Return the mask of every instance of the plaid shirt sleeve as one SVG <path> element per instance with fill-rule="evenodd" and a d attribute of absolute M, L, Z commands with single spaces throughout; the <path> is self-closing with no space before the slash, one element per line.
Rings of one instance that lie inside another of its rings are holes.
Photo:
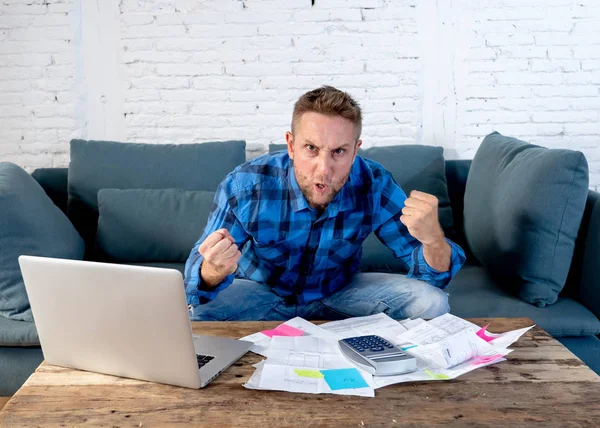
<path fill-rule="evenodd" d="M 465 254 L 460 246 L 446 238 L 452 249 L 450 269 L 444 272 L 439 272 L 428 265 L 424 257 L 422 244 L 408 233 L 408 229 L 399 219 L 402 214 L 401 211 L 407 198 L 404 192 L 390 176 L 385 176 L 382 183 L 379 219 L 380 226 L 374 231 L 379 240 L 393 251 L 395 256 L 403 260 L 408 269 L 407 277 L 419 279 L 439 288 L 445 288 L 465 262 Z"/>
<path fill-rule="evenodd" d="M 425 281 L 439 288 L 444 289 L 459 270 L 465 262 L 465 256 L 464 252 L 460 246 L 446 238 L 446 240 L 451 247 L 451 257 L 450 270 L 443 272 L 439 272 L 428 265 L 424 257 L 423 251 L 423 247 L 421 244 L 418 249 L 413 250 L 412 257 L 413 262 L 408 274 L 407 277 L 414 277 Z"/>
<path fill-rule="evenodd" d="M 229 175 L 220 185 L 216 192 L 211 212 L 209 216 L 207 224 L 201 236 L 192 249 L 185 266 L 185 278 L 184 282 L 188 305 L 196 306 L 200 304 L 204 304 L 214 300 L 218 293 L 230 285 L 233 281 L 235 274 L 228 275 L 218 286 L 210 288 L 203 286 L 200 271 L 203 260 L 203 256 L 198 251 L 200 245 L 209 235 L 219 229 L 224 228 L 228 230 L 234 239 L 237 246 L 241 249 L 243 245 L 248 239 L 248 234 L 236 216 L 231 206 L 233 195 L 231 179 Z"/>

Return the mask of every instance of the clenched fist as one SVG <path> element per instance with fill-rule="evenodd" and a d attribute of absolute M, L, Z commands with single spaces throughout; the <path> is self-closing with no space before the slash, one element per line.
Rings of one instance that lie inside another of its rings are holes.
<path fill-rule="evenodd" d="M 418 191 L 413 190 L 405 202 L 405 206 L 402 210 L 400 221 L 405 225 L 412 236 L 423 244 L 423 253 L 425 260 L 429 266 L 441 272 L 445 272 L 450 268 L 451 254 L 451 249 L 449 244 L 445 240 L 444 234 L 438 219 L 438 199 L 433 195 Z"/>
<path fill-rule="evenodd" d="M 410 234 L 424 245 L 432 245 L 440 242 L 444 240 L 444 235 L 438 220 L 438 199 L 433 195 L 419 191 L 413 190 L 405 202 L 405 206 L 402 210 L 402 215 L 399 220 L 407 227 Z"/>
<path fill-rule="evenodd" d="M 225 279 L 226 276 L 233 273 L 237 270 L 238 264 L 241 254 L 233 238 L 227 229 L 219 229 L 208 236 L 199 247 L 198 251 L 204 258 L 202 265 L 200 274 L 205 285 L 212 287 L 216 286 Z"/>

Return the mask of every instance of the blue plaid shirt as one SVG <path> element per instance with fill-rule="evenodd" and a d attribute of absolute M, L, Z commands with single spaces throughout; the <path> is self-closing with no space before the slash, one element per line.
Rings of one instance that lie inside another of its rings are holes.
<path fill-rule="evenodd" d="M 185 284 L 188 304 L 195 306 L 211 301 L 221 291 L 231 284 L 235 276 L 267 284 L 277 294 L 302 304 L 328 296 L 345 286 L 359 269 L 363 241 L 372 232 L 406 264 L 408 276 L 420 279 L 443 289 L 464 263 L 465 257 L 463 250 L 456 244 L 447 239 L 452 249 L 451 266 L 448 272 L 440 272 L 428 266 L 424 258 L 422 246 L 399 220 L 406 196 L 389 172 L 376 162 L 357 156 L 346 183 L 321 216 L 309 206 L 295 178 L 293 163 L 285 151 L 256 158 L 239 166 L 224 179 L 217 190 L 212 210 L 203 234 L 193 248 L 185 266 Z M 197 250 L 208 235 L 221 228 L 226 228 L 231 234 L 242 253 L 236 274 L 229 275 L 215 288 L 204 287 L 199 273 L 203 258 Z"/>

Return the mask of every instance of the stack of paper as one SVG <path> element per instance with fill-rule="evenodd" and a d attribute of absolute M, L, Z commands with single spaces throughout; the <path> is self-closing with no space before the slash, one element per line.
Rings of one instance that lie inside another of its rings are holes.
<path fill-rule="evenodd" d="M 372 376 L 358 369 L 344 357 L 337 346 L 337 341 L 321 337 L 309 336 L 294 337 L 284 336 L 274 336 L 266 352 L 267 359 L 257 364 L 257 370 L 245 385 L 247 388 L 312 393 L 328 393 L 374 397 L 374 385 Z"/>
<path fill-rule="evenodd" d="M 421 324 L 396 337 L 394 343 L 402 348 L 407 353 L 417 358 L 418 368 L 416 372 L 403 375 L 383 377 L 373 377 L 377 388 L 397 383 L 406 382 L 437 380 L 449 380 L 481 367 L 503 361 L 505 356 L 512 352 L 508 347 L 533 326 L 509 332 L 499 335 L 491 335 L 486 332 L 486 327 L 481 328 L 474 324 L 450 314 L 446 314 Z"/>
<path fill-rule="evenodd" d="M 254 342 L 251 350 L 268 358 L 255 365 L 257 370 L 244 386 L 248 388 L 310 393 L 327 393 L 373 397 L 374 389 L 397 383 L 406 382 L 453 379 L 474 369 L 502 361 L 511 350 L 506 348 L 533 326 L 498 335 L 488 333 L 485 327 L 481 328 L 461 318 L 448 314 L 426 321 L 420 319 L 396 321 L 382 313 L 376 315 L 354 318 L 322 324 L 318 326 L 298 317 L 290 320 L 273 329 L 241 338 Z M 338 343 L 338 339 L 371 334 L 379 335 L 400 347 L 407 353 L 417 358 L 418 368 L 416 372 L 394 376 L 373 376 L 353 365 L 341 352 Z"/>
<path fill-rule="evenodd" d="M 260 355 L 267 356 L 266 352 L 271 342 L 272 337 L 277 336 L 285 336 L 292 337 L 305 335 L 310 336 L 323 337 L 327 337 L 332 340 L 337 340 L 337 336 L 304 319 L 299 317 L 295 317 L 277 327 L 276 329 L 260 332 L 241 338 L 241 340 L 250 341 L 254 343 L 250 350 Z"/>

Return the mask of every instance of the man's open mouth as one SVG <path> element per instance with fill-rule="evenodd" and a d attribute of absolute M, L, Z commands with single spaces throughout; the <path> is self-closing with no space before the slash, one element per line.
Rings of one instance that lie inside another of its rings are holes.
<path fill-rule="evenodd" d="M 323 192 L 327 189 L 327 185 L 326 185 L 322 183 L 316 183 L 315 186 L 317 191 L 321 193 L 322 192 Z"/>

